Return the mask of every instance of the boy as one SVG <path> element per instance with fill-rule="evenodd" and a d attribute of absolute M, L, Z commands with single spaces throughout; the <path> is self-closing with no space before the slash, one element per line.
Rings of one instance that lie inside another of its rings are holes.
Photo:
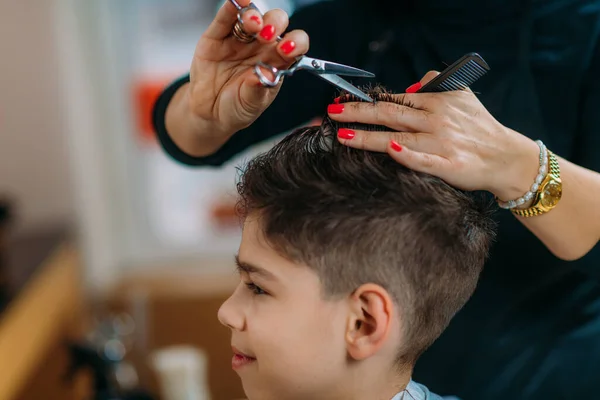
<path fill-rule="evenodd" d="M 342 146 L 335 138 L 338 128 L 348 127 L 382 131 L 384 127 L 339 125 L 326 118 L 321 126 L 300 129 L 289 135 L 268 152 L 255 158 L 246 168 L 238 185 L 240 212 L 244 220 L 242 241 L 236 258 L 241 277 L 240 285 L 219 311 L 219 320 L 232 330 L 233 367 L 239 374 L 249 400 L 358 400 L 441 399 L 411 380 L 412 368 L 420 355 L 442 332 L 473 292 L 493 238 L 494 227 L 489 215 L 490 205 L 451 187 L 435 177 L 408 170 L 385 154 L 373 153 Z M 395 101 L 391 96 L 375 90 L 368 93 L 377 100 Z"/>

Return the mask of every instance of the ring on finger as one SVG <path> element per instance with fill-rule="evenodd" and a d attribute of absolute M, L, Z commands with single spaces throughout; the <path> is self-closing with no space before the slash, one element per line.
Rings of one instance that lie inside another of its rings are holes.
<path fill-rule="evenodd" d="M 246 7 L 241 8 L 234 0 L 230 0 L 238 10 L 237 17 L 237 21 L 233 29 L 232 33 L 235 38 L 239 41 L 243 43 L 250 43 L 255 40 L 256 35 L 247 33 L 243 28 L 244 23 L 243 18 L 244 13 L 250 10 L 255 10 L 260 13 L 260 12 L 254 3 L 251 3 Z"/>

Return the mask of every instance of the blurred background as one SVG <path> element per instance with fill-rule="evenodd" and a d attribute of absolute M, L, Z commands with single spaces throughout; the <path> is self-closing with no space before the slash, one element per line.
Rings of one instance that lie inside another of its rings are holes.
<path fill-rule="evenodd" d="M 0 288 L 0 399 L 139 399 L 196 400 L 241 398 L 243 394 L 236 375 L 231 371 L 229 335 L 216 321 L 217 308 L 238 282 L 232 263 L 240 238 L 239 222 L 234 214 L 236 166 L 271 145 L 267 142 L 218 169 L 189 169 L 170 160 L 154 139 L 149 117 L 154 100 L 167 83 L 187 71 L 197 41 L 223 0 L 41 0 L 23 1 L 9 0 L 0 2 Z M 255 0 L 262 12 L 279 7 L 291 14 L 304 5 L 318 0 Z"/>

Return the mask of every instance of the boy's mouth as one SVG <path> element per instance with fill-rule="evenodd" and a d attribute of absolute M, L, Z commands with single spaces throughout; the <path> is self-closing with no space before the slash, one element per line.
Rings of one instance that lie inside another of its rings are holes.
<path fill-rule="evenodd" d="M 232 360 L 232 369 L 237 370 L 256 361 L 256 358 L 250 356 L 240 351 L 236 348 L 232 346 L 232 349 L 234 353 Z"/>

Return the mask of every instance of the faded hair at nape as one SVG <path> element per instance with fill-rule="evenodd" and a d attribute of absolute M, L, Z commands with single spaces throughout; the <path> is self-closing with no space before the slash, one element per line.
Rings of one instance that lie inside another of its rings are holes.
<path fill-rule="evenodd" d="M 316 271 L 322 282 L 324 296 L 328 298 L 348 295 L 364 283 L 374 283 L 386 289 L 398 305 L 402 317 L 405 342 L 399 357 L 399 363 L 411 364 L 440 334 L 473 292 L 494 235 L 494 225 L 490 217 L 491 203 L 452 187 L 437 177 L 413 171 L 396 162 L 387 154 L 361 150 L 342 145 L 336 138 L 338 128 L 350 126 L 337 123 L 326 117 L 320 127 L 301 128 L 288 135 L 270 150 L 254 158 L 243 168 L 237 188 L 239 195 L 238 209 L 242 217 L 257 216 L 267 242 L 286 259 L 308 266 Z M 383 96 L 395 99 L 386 93 L 368 92 L 379 102 Z M 361 129 L 377 132 L 388 128 L 362 125 Z"/>

